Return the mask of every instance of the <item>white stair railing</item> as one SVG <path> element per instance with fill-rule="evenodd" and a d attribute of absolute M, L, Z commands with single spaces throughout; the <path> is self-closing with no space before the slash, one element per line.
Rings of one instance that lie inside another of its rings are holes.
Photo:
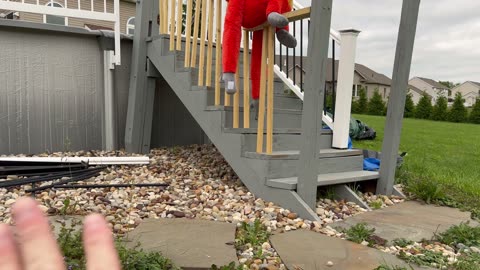
<path fill-rule="evenodd" d="M 114 56 L 114 62 L 117 66 L 121 64 L 120 35 L 120 0 L 113 0 L 113 12 L 107 11 L 107 0 L 93 0 L 88 1 L 88 5 L 85 7 L 81 5 L 86 3 L 79 0 L 74 2 L 74 6 L 67 0 L 60 0 L 59 3 L 63 6 L 54 6 L 52 0 L 52 5 L 45 5 L 45 2 L 40 3 L 39 0 L 28 2 L 24 0 L 18 1 L 0 0 L 0 10 L 7 10 L 19 12 L 25 12 L 46 15 L 62 16 L 67 19 L 70 17 L 82 19 L 98 20 L 103 21 L 114 22 L 115 53 Z M 96 2 L 101 1 L 102 10 L 95 10 L 95 6 L 94 1 Z"/>
<path fill-rule="evenodd" d="M 322 116 L 322 120 L 329 128 L 333 130 L 333 135 L 332 148 L 348 149 L 349 126 L 350 122 L 352 93 L 352 89 L 354 77 L 356 42 L 359 31 L 353 29 L 341 31 L 330 29 L 330 36 L 335 42 L 340 45 L 341 50 L 341 54 L 338 71 L 338 82 L 335 103 L 335 121 L 324 112 Z M 277 63 L 274 68 L 275 75 L 281 79 L 290 90 L 294 93 L 303 101 L 304 97 L 301 87 L 294 83 L 278 64 L 283 65 L 283 63 Z M 295 10 L 305 8 L 295 0 L 293 7 Z"/>

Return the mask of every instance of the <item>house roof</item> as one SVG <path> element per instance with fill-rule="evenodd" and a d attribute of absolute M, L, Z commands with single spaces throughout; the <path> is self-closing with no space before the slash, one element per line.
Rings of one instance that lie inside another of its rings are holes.
<path fill-rule="evenodd" d="M 422 80 L 432 86 L 438 89 L 450 89 L 444 85 L 440 84 L 439 82 L 435 81 L 432 79 L 421 77 L 417 77 L 417 78 Z"/>
<path fill-rule="evenodd" d="M 467 81 L 469 82 L 476 85 L 476 86 L 480 87 L 480 82 L 471 81 Z"/>
<path fill-rule="evenodd" d="M 409 85 L 409 89 L 421 95 L 425 94 L 430 97 L 433 97 L 425 91 L 422 90 L 410 84 Z"/>
<path fill-rule="evenodd" d="M 383 74 L 378 73 L 366 66 L 361 64 L 355 63 L 355 70 L 360 77 L 362 77 L 365 83 L 376 84 L 384 85 L 389 86 L 391 85 L 391 79 Z M 306 63 L 306 57 L 301 58 L 300 56 L 289 56 L 288 60 L 289 72 L 293 67 L 294 62 L 297 69 L 301 66 L 298 66 L 301 62 Z M 332 81 L 332 58 L 329 58 L 327 63 L 326 78 L 327 83 Z M 338 78 L 338 74 L 339 60 L 335 60 L 335 82 Z M 281 59 L 284 63 L 287 59 L 287 56 L 282 56 Z M 280 62 L 280 57 L 278 54 L 276 57 L 276 63 Z"/>

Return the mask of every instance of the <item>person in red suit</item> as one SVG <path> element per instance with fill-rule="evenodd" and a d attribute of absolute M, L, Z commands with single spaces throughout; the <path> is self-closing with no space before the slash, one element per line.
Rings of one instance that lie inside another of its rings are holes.
<path fill-rule="evenodd" d="M 228 4 L 225 20 L 223 39 L 223 74 L 222 78 L 225 83 L 226 90 L 228 94 L 233 94 L 236 92 L 235 79 L 235 73 L 237 69 L 242 31 L 240 27 L 249 28 L 253 28 L 267 21 L 268 23 L 277 28 L 276 32 L 276 36 L 280 43 L 290 48 L 296 47 L 297 43 L 296 39 L 288 31 L 288 19 L 281 14 L 292 10 L 292 0 L 227 0 Z M 262 55 L 263 31 L 260 30 L 253 33 L 253 41 L 251 67 L 252 97 L 253 101 L 251 105 L 255 110 L 258 118 L 258 104 L 260 83 L 261 61 Z"/>

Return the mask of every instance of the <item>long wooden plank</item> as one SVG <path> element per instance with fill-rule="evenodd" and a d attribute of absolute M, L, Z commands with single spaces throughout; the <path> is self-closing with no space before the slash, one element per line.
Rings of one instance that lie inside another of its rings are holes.
<path fill-rule="evenodd" d="M 182 23 L 183 5 L 183 0 L 178 0 L 177 7 L 177 13 L 176 32 L 176 49 L 177 51 L 181 51 L 182 35 Z"/>
<path fill-rule="evenodd" d="M 215 106 L 219 106 L 220 105 L 221 93 L 220 85 L 221 67 L 222 45 L 221 47 L 222 41 L 222 28 L 221 24 L 222 12 L 222 0 L 217 0 L 216 11 L 216 53 L 215 76 Z"/>
<path fill-rule="evenodd" d="M 263 35 L 262 55 L 261 68 L 260 90 L 259 101 L 258 125 L 257 130 L 257 152 L 259 153 L 263 152 L 264 130 L 265 111 L 266 77 L 266 70 L 267 66 L 266 61 L 267 61 L 268 31 L 263 30 Z"/>
<path fill-rule="evenodd" d="M 291 22 L 301 20 L 306 18 L 310 18 L 311 14 L 311 9 L 312 8 L 309 7 L 297 10 L 296 10 L 282 14 Z M 257 31 L 269 26 L 269 22 L 265 22 L 255 27 L 251 28 L 244 29 L 251 32 Z"/>
<path fill-rule="evenodd" d="M 163 34 L 168 34 L 168 7 L 169 9 L 168 1 L 170 0 L 162 0 L 163 2 Z"/>
<path fill-rule="evenodd" d="M 189 67 L 190 65 L 191 44 L 192 39 L 191 34 L 192 15 L 193 11 L 193 0 L 188 0 L 187 6 L 186 25 L 186 30 L 185 32 L 186 36 L 186 40 L 185 59 L 185 67 Z"/>
<path fill-rule="evenodd" d="M 314 74 L 314 76 L 307 76 L 305 82 L 305 91 L 302 120 L 302 134 L 299 164 L 297 173 L 299 180 L 297 192 L 304 201 L 308 205 L 313 209 L 316 207 L 317 183 L 316 184 L 317 172 L 316 168 L 318 155 L 320 148 L 320 142 L 321 136 L 319 132 L 322 128 L 323 103 L 325 93 L 326 65 L 327 67 L 332 10 L 332 0 L 319 0 L 317 1 L 312 1 L 312 6 L 311 27 L 309 35 L 309 41 L 307 65 L 307 74 Z"/>
<path fill-rule="evenodd" d="M 171 3 L 170 25 L 170 51 L 176 50 L 175 49 L 175 6 L 176 2 L 175 0 L 171 0 L 170 5 Z"/>
<path fill-rule="evenodd" d="M 268 81 L 267 90 L 267 124 L 266 153 L 268 154 L 272 153 L 273 149 L 273 126 L 274 94 L 274 55 L 275 43 L 274 45 L 275 35 L 274 29 L 271 25 L 268 29 L 268 54 L 267 83 Z"/>
<path fill-rule="evenodd" d="M 198 86 L 204 86 L 205 58 L 205 41 L 206 37 L 207 21 L 207 6 L 208 0 L 202 0 L 201 30 L 200 45 L 199 67 L 198 82 Z"/>
<path fill-rule="evenodd" d="M 214 31 L 213 25 L 214 13 L 214 0 L 210 0 L 209 10 L 208 17 L 208 33 L 207 31 L 208 38 L 208 42 L 207 61 L 206 82 L 206 86 L 211 86 L 212 84 L 211 80 L 212 76 L 212 72 L 213 44 L 214 35 L 213 31 Z"/>
<path fill-rule="evenodd" d="M 403 1 L 400 25 L 398 34 L 393 72 L 392 81 L 392 93 L 389 99 L 384 138 L 382 146 L 382 151 L 380 171 L 380 180 L 377 185 L 377 193 L 389 195 L 393 194 L 393 188 L 397 163 L 397 157 L 399 148 L 406 95 L 406 91 L 408 84 L 417 25 L 419 10 L 420 0 L 411 0 L 407 1 Z"/>
<path fill-rule="evenodd" d="M 244 112 L 243 118 L 244 128 L 250 128 L 250 91 L 249 68 L 250 67 L 249 60 L 249 44 L 248 31 L 243 31 L 244 41 L 244 45 L 243 62 L 244 66 L 243 70 L 244 84 L 243 82 L 244 88 L 244 94 L 243 96 L 244 100 L 243 104 L 244 104 Z"/>
<path fill-rule="evenodd" d="M 202 4 L 201 0 L 196 0 L 195 5 L 195 11 L 194 26 L 194 30 L 192 42 L 192 47 L 193 45 L 192 51 L 190 65 L 192 68 L 196 67 L 197 54 L 198 42 L 198 36 L 200 24 L 201 4 Z"/>

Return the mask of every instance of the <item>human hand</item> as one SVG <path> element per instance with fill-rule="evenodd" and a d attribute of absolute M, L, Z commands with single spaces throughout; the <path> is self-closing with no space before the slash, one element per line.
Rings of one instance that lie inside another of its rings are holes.
<path fill-rule="evenodd" d="M 12 211 L 15 226 L 11 228 L 5 224 L 0 224 L 0 270 L 65 270 L 66 268 L 62 255 L 53 235 L 47 219 L 38 207 L 36 202 L 30 198 L 21 198 L 14 205 Z M 101 215 L 93 214 L 86 217 L 84 224 L 83 235 L 83 242 L 88 270 L 120 270 L 120 262 L 114 245 L 113 236 L 107 224 Z"/>

